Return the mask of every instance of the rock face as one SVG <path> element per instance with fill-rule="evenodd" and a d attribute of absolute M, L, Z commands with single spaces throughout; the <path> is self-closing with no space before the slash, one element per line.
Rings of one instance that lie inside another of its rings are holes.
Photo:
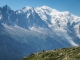
<path fill-rule="evenodd" d="M 64 48 L 56 50 L 47 51 L 41 52 L 35 54 L 33 53 L 27 57 L 25 57 L 21 60 L 80 60 L 80 47 L 75 47 L 71 48 Z"/>
<path fill-rule="evenodd" d="M 80 44 L 80 17 L 77 16 L 67 11 L 65 12 L 61 12 L 55 9 L 53 9 L 47 6 L 38 7 L 34 8 L 27 6 L 26 6 L 20 10 L 13 11 L 8 5 L 4 5 L 6 6 L 0 7 L 0 44 L 1 42 L 0 47 L 0 53 L 3 53 L 1 54 L 0 55 L 0 60 L 20 60 L 20 58 L 24 57 L 22 56 L 28 55 L 33 52 L 38 52 L 44 49 L 47 50 L 55 49 L 64 47 L 77 46 L 79 46 Z"/>

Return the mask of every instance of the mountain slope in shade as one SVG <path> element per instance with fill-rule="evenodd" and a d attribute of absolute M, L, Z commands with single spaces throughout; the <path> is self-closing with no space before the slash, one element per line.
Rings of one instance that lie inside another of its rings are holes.
<path fill-rule="evenodd" d="M 47 6 L 43 6 L 34 8 L 27 6 L 26 6 L 20 10 L 13 11 L 8 5 L 4 5 L 6 6 L 0 7 L 0 43 L 3 43 L 0 45 L 1 47 L 0 49 L 1 53 L 5 53 L 3 54 L 2 54 L 0 58 L 1 60 L 5 60 L 4 57 L 8 57 L 5 59 L 10 60 L 18 60 L 24 56 L 28 55 L 32 52 L 38 52 L 44 49 L 47 50 L 55 49 L 56 47 L 56 49 L 64 47 L 77 46 L 79 46 L 80 44 L 80 17 L 77 16 L 67 11 L 65 12 L 61 12 L 55 9 L 53 9 Z M 2 48 L 3 47 L 5 48 Z"/>

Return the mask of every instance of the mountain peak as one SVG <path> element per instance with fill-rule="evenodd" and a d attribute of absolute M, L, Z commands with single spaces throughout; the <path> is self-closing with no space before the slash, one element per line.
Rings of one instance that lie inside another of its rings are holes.
<path fill-rule="evenodd" d="M 6 7 L 10 7 L 7 5 L 3 6 Z"/>
<path fill-rule="evenodd" d="M 2 7 L 4 8 L 2 9 L 11 10 L 11 8 L 7 5 L 6 5 Z"/>
<path fill-rule="evenodd" d="M 22 11 L 25 12 L 29 10 L 33 10 L 33 8 L 29 6 L 24 6 L 26 7 L 23 7 Z"/>
<path fill-rule="evenodd" d="M 33 8 L 29 6 L 25 6 L 24 8 L 23 6 L 23 9 L 27 9 L 28 10 Z"/>
<path fill-rule="evenodd" d="M 42 8 L 47 9 L 49 8 L 50 10 L 50 7 L 44 5 L 43 7 L 42 5 Z"/>
<path fill-rule="evenodd" d="M 49 13 L 55 12 L 53 13 L 60 12 L 58 10 L 51 8 L 47 6 L 39 6 L 41 7 L 37 7 L 35 8 L 36 12 L 44 12 L 44 15 L 46 13 L 51 14 Z"/>
<path fill-rule="evenodd" d="M 42 6 L 38 6 L 38 7 L 46 9 L 47 8 L 51 8 L 48 6 L 44 5 Z"/>

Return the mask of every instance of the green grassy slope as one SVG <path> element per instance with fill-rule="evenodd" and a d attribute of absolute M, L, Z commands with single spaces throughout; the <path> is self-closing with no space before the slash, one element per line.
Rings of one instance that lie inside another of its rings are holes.
<path fill-rule="evenodd" d="M 32 52 L 32 54 L 28 56 L 23 58 L 22 60 L 80 60 L 80 47 L 74 47 L 72 48 L 64 48 L 56 50 L 46 51 L 41 52 L 34 54 Z"/>

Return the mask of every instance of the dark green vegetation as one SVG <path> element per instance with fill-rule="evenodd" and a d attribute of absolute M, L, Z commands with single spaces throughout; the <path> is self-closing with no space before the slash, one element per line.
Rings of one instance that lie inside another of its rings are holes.
<path fill-rule="evenodd" d="M 72 48 L 64 48 L 56 50 L 55 48 L 55 50 L 47 51 L 40 52 L 35 54 L 31 53 L 32 54 L 27 57 L 25 57 L 21 60 L 80 60 L 80 47 L 74 47 Z"/>

